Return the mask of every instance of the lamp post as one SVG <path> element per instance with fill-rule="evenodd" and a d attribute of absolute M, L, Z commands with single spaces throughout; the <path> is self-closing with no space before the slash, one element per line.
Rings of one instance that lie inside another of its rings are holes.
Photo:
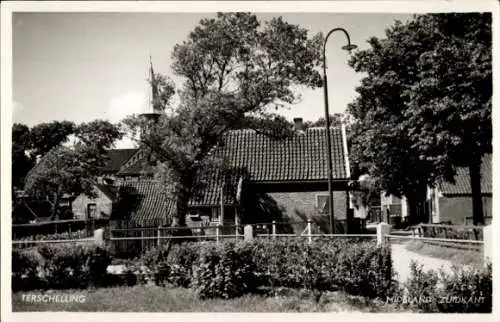
<path fill-rule="evenodd" d="M 333 198 L 332 185 L 332 150 L 331 146 L 329 109 L 326 66 L 326 46 L 329 36 L 333 33 L 337 31 L 342 31 L 345 35 L 347 39 L 347 45 L 341 48 L 350 52 L 352 50 L 357 48 L 357 45 L 351 44 L 349 34 L 345 29 L 341 28 L 334 28 L 328 32 L 323 45 L 323 81 L 325 109 L 326 130 L 325 133 L 327 142 L 328 176 L 328 203 L 330 226 L 330 233 L 333 234 L 334 232 Z"/>

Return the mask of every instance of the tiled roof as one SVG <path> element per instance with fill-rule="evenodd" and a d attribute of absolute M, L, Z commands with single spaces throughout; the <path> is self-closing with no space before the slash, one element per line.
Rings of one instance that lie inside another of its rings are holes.
<path fill-rule="evenodd" d="M 325 128 L 310 128 L 305 131 L 284 139 L 274 139 L 251 130 L 230 131 L 226 137 L 223 147 L 219 148 L 217 152 L 228 158 L 230 165 L 237 168 L 244 169 L 248 172 L 250 181 L 257 182 L 279 182 L 321 180 L 327 180 L 327 146 Z M 330 133 L 332 148 L 332 157 L 333 179 L 347 179 L 347 175 L 341 127 L 331 127 Z"/>
<path fill-rule="evenodd" d="M 469 172 L 468 168 L 458 168 L 455 178 L 455 184 L 445 182 L 439 186 L 441 191 L 444 195 L 457 195 L 470 194 L 472 193 L 471 189 Z M 481 168 L 481 192 L 484 194 L 488 194 L 492 193 L 492 158 L 491 153 L 483 157 Z"/>
<path fill-rule="evenodd" d="M 138 149 L 112 149 L 108 151 L 106 155 L 108 159 L 104 168 L 103 166 L 103 172 L 111 173 L 118 172 L 120 168 Z"/>
<path fill-rule="evenodd" d="M 231 131 L 226 135 L 223 145 L 216 150 L 215 154 L 225 156 L 232 167 L 245 170 L 248 174 L 248 180 L 254 182 L 288 182 L 322 180 L 327 180 L 327 146 L 325 132 L 325 128 L 310 128 L 305 131 L 284 139 L 274 139 L 262 134 L 259 134 L 252 130 L 243 130 Z M 348 179 L 343 144 L 342 131 L 340 127 L 331 127 L 330 132 L 332 147 L 332 175 L 334 180 Z M 118 175 L 127 175 L 138 174 L 150 171 L 142 162 L 138 161 L 120 171 Z"/>
<path fill-rule="evenodd" d="M 192 197 L 188 205 L 192 207 L 201 206 L 211 206 L 220 204 L 221 198 L 221 188 L 224 181 L 226 182 L 226 186 L 224 188 L 224 205 L 236 205 L 236 194 L 238 186 L 239 176 L 237 171 L 234 171 L 226 176 L 225 180 L 221 172 L 214 169 L 212 170 L 208 170 L 200 176 L 199 181 L 202 186 L 198 190 L 202 192 L 198 195 Z"/>
<path fill-rule="evenodd" d="M 327 148 L 325 132 L 325 128 L 310 128 L 305 131 L 284 139 L 274 139 L 251 130 L 232 131 L 227 134 L 223 145 L 214 151 L 217 156 L 225 156 L 234 172 L 229 176 L 224 194 L 224 204 L 229 205 L 236 204 L 236 191 L 240 175 L 245 172 L 245 179 L 250 182 L 264 183 L 269 182 L 293 182 L 327 180 Z M 212 206 L 220 203 L 221 186 L 223 181 L 220 172 L 214 169 L 209 169 L 198 178 L 202 183 L 201 194 L 191 199 L 189 206 Z M 342 131 L 340 127 L 332 127 L 330 131 L 332 150 L 333 180 L 340 180 L 348 179 L 347 166 L 345 162 L 345 153 L 343 143 Z M 152 167 L 139 159 L 137 162 L 126 162 L 130 165 L 121 169 L 118 175 L 136 175 L 152 172 Z"/>
<path fill-rule="evenodd" d="M 111 200 L 115 200 L 116 196 L 117 196 L 118 188 L 114 186 L 110 185 L 96 184 L 96 187 L 101 191 Z"/>
<path fill-rule="evenodd" d="M 151 165 L 146 163 L 143 159 L 139 159 L 139 160 L 129 165 L 125 165 L 117 174 L 119 176 L 123 176 L 132 175 L 130 176 L 141 175 L 151 173 L 153 173 L 153 169 Z"/>
<path fill-rule="evenodd" d="M 121 197 L 124 198 L 127 214 L 118 214 L 120 218 L 115 217 L 111 219 L 127 219 L 139 223 L 143 222 L 162 221 L 170 217 L 174 210 L 175 203 L 172 199 L 168 198 L 166 193 L 159 182 L 154 180 L 142 179 L 138 181 L 124 181 L 119 187 Z"/>

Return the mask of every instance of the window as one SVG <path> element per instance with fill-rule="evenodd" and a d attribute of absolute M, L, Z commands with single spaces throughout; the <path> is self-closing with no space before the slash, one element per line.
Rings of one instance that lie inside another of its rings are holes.
<path fill-rule="evenodd" d="M 329 200 L 329 196 L 327 195 L 317 195 L 317 202 L 316 206 L 319 214 L 328 214 L 329 212 L 329 206 L 328 202 Z"/>
<path fill-rule="evenodd" d="M 93 204 L 88 204 L 87 209 L 87 219 L 95 219 L 97 214 L 97 208 L 95 203 L 91 203 Z"/>

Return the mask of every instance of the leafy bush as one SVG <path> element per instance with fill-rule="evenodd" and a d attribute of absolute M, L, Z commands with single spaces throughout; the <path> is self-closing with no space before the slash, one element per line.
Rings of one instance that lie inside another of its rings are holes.
<path fill-rule="evenodd" d="M 411 261 L 410 266 L 410 277 L 404 284 L 403 296 L 405 296 L 405 300 L 403 304 L 407 306 L 411 306 L 426 312 L 437 312 L 437 304 L 435 300 L 437 298 L 438 292 L 437 286 L 439 279 L 439 275 L 433 270 L 424 271 L 423 266 L 414 261 Z"/>
<path fill-rule="evenodd" d="M 168 281 L 167 280 L 169 273 L 169 267 L 167 261 L 168 260 L 169 246 L 168 244 L 159 247 L 151 248 L 144 254 L 142 258 L 144 265 L 150 269 L 151 273 L 156 284 L 161 285 Z"/>
<path fill-rule="evenodd" d="M 255 267 L 252 261 L 252 249 L 249 244 L 228 242 L 217 246 L 210 244 L 205 244 L 200 247 L 200 255 L 193 266 L 192 287 L 200 298 L 231 298 L 240 296 L 255 289 L 256 285 L 254 281 L 254 277 Z"/>
<path fill-rule="evenodd" d="M 159 247 L 149 250 L 142 258 L 146 267 L 151 270 L 157 284 L 163 284 L 168 282 L 176 286 L 187 287 L 191 284 L 192 268 L 194 262 L 199 256 L 199 243 L 181 243 L 181 244 L 172 244 L 169 251 L 169 245 L 163 245 Z"/>
<path fill-rule="evenodd" d="M 44 258 L 34 249 L 19 250 L 13 249 L 12 254 L 12 290 L 15 291 L 25 290 L 42 288 L 44 283 L 42 272 Z"/>
<path fill-rule="evenodd" d="M 239 242 L 224 242 L 217 246 L 213 243 L 185 243 L 172 246 L 169 255 L 165 246 L 151 250 L 143 257 L 145 265 L 153 271 L 158 285 L 168 282 L 177 286 L 192 286 L 201 297 L 220 297 L 227 298 L 240 295 L 262 286 L 276 289 L 281 287 L 292 288 L 302 288 L 321 291 L 332 290 L 342 290 L 354 295 L 360 295 L 372 298 L 390 295 L 394 291 L 393 280 L 392 262 L 389 248 L 379 248 L 371 241 L 332 239 L 316 239 L 310 245 L 304 240 L 293 239 L 255 240 L 249 243 Z"/>
<path fill-rule="evenodd" d="M 71 232 L 71 235 L 67 232 L 52 234 L 42 234 L 25 237 L 14 239 L 17 241 L 31 241 L 36 240 L 34 241 L 45 240 L 54 240 L 77 239 L 82 239 L 87 238 L 89 237 L 88 233 L 86 229 L 81 229 L 83 230 L 78 230 Z"/>
<path fill-rule="evenodd" d="M 27 275 L 34 279 L 33 271 L 37 270 L 38 283 L 33 285 L 31 288 L 39 288 L 43 283 L 43 288 L 59 289 L 70 288 L 85 288 L 92 285 L 100 285 L 105 274 L 107 267 L 111 261 L 107 250 L 94 245 L 74 244 L 65 244 L 63 245 L 45 245 L 25 250 L 13 251 L 13 266 L 12 270 L 13 280 L 13 288 L 16 288 L 19 281 L 14 278 L 20 275 Z M 28 274 L 21 272 L 30 272 Z"/>
<path fill-rule="evenodd" d="M 442 292 L 443 298 L 446 297 L 446 301 L 438 301 L 439 312 L 455 312 L 466 313 L 470 312 L 483 313 L 491 312 L 492 308 L 492 266 L 490 262 L 484 269 L 480 270 L 473 268 L 463 268 L 453 267 L 453 272 L 450 274 L 441 273 Z"/>
<path fill-rule="evenodd" d="M 492 306 L 492 267 L 490 262 L 485 268 L 481 269 L 462 266 L 460 267 L 454 266 L 450 274 L 441 269 L 438 271 L 430 270 L 425 272 L 422 266 L 413 262 L 410 264 L 411 272 L 411 276 L 404 284 L 404 296 L 407 296 L 404 304 L 425 312 L 470 313 L 468 312 L 483 313 L 491 312 Z"/>
<path fill-rule="evenodd" d="M 341 240 L 337 239 L 318 239 L 309 245 L 302 240 L 265 240 L 255 241 L 253 248 L 254 261 L 257 267 L 257 275 L 261 285 L 273 287 L 305 288 L 320 290 L 343 290 L 350 294 L 366 296 L 372 298 L 379 296 L 385 296 L 393 291 L 393 279 L 392 262 L 389 248 L 377 248 L 374 242 Z"/>

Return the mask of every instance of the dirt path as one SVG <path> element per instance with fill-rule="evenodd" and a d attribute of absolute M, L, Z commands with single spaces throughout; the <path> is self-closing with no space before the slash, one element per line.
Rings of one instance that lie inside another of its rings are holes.
<path fill-rule="evenodd" d="M 442 267 L 446 271 L 451 272 L 452 263 L 447 260 L 431 257 L 423 255 L 407 250 L 405 243 L 391 243 L 392 254 L 392 258 L 395 271 L 398 273 L 398 280 L 401 282 L 405 282 L 410 275 L 410 268 L 409 266 L 412 259 L 423 265 L 424 269 L 427 270 L 433 269 L 436 270 Z"/>

